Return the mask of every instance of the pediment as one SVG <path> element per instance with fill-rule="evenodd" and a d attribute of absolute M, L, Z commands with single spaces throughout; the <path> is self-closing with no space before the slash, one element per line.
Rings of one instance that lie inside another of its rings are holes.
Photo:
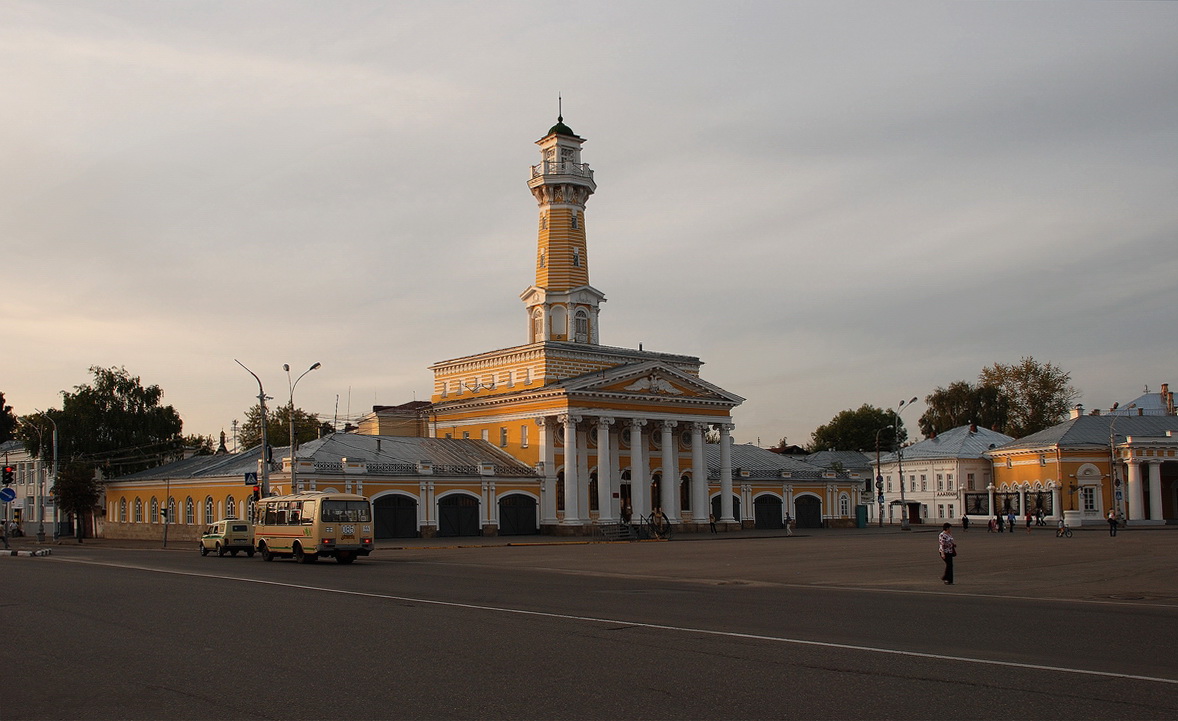
<path fill-rule="evenodd" d="M 570 381 L 565 388 L 571 393 L 602 393 L 648 399 L 691 399 L 716 401 L 739 404 L 745 399 L 698 378 L 658 362 L 645 362 L 612 369 L 603 373 L 597 373 Z"/>

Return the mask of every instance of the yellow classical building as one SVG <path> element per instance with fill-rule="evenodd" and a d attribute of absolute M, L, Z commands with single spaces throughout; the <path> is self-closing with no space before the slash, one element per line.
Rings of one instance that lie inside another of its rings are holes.
<path fill-rule="evenodd" d="M 710 488 L 704 454 L 705 434 L 718 431 L 721 449 L 730 448 L 731 410 L 744 399 L 701 379 L 699 357 L 602 346 L 599 320 L 604 294 L 590 284 L 585 204 L 596 189 L 593 171 L 581 158 L 583 140 L 560 119 L 539 142 L 541 161 L 532 167 L 528 185 L 539 207 L 534 283 L 521 294 L 527 318 L 526 344 L 435 363 L 430 431 L 438 437 L 483 438 L 538 469 L 542 478 L 540 524 L 552 532 L 582 533 L 592 526 L 645 517 L 660 510 L 676 525 L 707 524 L 711 497 L 718 496 L 718 521 L 735 524 L 730 453 L 721 458 L 717 488 Z"/>

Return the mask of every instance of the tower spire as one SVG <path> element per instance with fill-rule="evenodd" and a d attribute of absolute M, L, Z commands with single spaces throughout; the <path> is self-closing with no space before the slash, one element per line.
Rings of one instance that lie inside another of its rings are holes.
<path fill-rule="evenodd" d="M 538 143 L 543 161 L 532 167 L 528 185 L 539 207 L 535 284 L 521 294 L 529 315 L 529 342 L 558 341 L 594 344 L 598 342 L 597 323 L 599 304 L 605 300 L 604 295 L 589 285 L 588 261 L 584 213 L 587 200 L 596 188 L 592 170 L 581 159 L 581 149 L 584 139 L 578 136 L 563 122 L 562 99 L 558 93 L 558 121 Z"/>

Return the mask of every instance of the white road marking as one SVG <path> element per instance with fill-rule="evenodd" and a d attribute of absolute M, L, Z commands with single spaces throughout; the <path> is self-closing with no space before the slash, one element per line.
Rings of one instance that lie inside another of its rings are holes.
<path fill-rule="evenodd" d="M 60 562 L 112 567 L 175 575 L 224 580 L 352 596 L 508 614 L 657 630 L 844 650 L 1022 669 L 1065 673 L 1106 678 L 1132 680 L 1173 685 L 1178 685 L 1177 679 L 997 660 L 921 652 L 728 631 L 549 612 L 386 594 L 330 588 L 284 582 L 157 568 L 140 565 L 58 558 Z"/>

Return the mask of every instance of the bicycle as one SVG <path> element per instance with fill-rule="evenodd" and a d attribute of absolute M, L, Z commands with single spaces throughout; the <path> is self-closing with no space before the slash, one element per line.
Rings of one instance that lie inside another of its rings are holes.
<path fill-rule="evenodd" d="M 1057 529 L 1056 538 L 1062 537 L 1071 538 L 1073 534 L 1072 530 L 1066 525 Z"/>

